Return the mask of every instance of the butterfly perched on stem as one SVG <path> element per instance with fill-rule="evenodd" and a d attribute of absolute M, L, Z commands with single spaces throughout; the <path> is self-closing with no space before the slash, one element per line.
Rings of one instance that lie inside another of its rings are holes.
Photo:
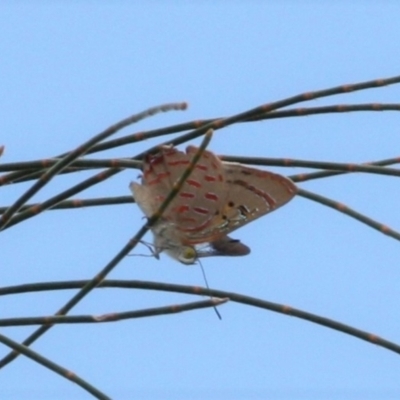
<path fill-rule="evenodd" d="M 152 229 L 156 256 L 163 251 L 185 264 L 193 264 L 199 257 L 214 256 L 237 256 L 250 254 L 250 248 L 239 241 L 228 236 L 231 232 L 287 203 L 296 195 L 297 188 L 293 182 L 286 177 L 270 172 L 248 167 L 243 164 L 223 162 L 212 152 L 205 150 L 188 178 Z M 143 163 L 142 184 L 131 182 L 130 187 L 136 202 L 148 218 L 155 213 L 172 189 L 174 184 L 186 169 L 197 150 L 195 146 L 188 146 L 185 153 L 171 146 L 162 146 L 158 152 L 147 156 Z M 208 245 L 205 250 L 201 245 Z"/>

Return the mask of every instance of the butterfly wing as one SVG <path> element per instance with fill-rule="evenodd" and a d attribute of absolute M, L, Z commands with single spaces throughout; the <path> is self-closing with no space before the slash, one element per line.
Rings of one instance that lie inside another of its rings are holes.
<path fill-rule="evenodd" d="M 163 214 L 164 219 L 174 224 L 181 234 L 182 244 L 204 243 L 213 239 L 207 228 L 223 202 L 224 170 L 221 162 L 212 152 L 204 151 L 193 171 L 183 185 L 180 191 L 172 201 Z M 151 206 L 146 206 L 147 210 L 157 208 L 164 200 L 187 167 L 197 150 L 195 146 L 188 146 L 186 154 L 174 148 L 163 146 L 159 153 L 150 156 L 145 160 L 143 169 L 142 186 L 146 187 L 146 196 L 151 198 Z M 135 187 L 135 191 L 141 198 L 141 191 Z M 196 235 L 196 240 L 192 241 L 192 233 Z"/>
<path fill-rule="evenodd" d="M 152 216 L 157 210 L 159 204 L 152 195 L 150 188 L 147 186 L 138 184 L 132 181 L 129 186 L 135 200 L 135 201 L 145 215 L 148 217 Z"/>
<path fill-rule="evenodd" d="M 224 232 L 228 233 L 266 214 L 275 210 L 285 204 L 293 198 L 297 191 L 296 185 L 289 179 L 281 175 L 266 171 L 256 169 L 236 163 L 223 163 L 227 188 L 227 196 L 224 208 L 224 213 L 228 223 Z"/>
<path fill-rule="evenodd" d="M 242 243 L 238 240 L 225 235 L 219 239 L 215 241 L 210 243 L 212 250 L 211 255 L 216 256 L 239 256 L 248 255 L 251 251 L 249 247 Z"/>

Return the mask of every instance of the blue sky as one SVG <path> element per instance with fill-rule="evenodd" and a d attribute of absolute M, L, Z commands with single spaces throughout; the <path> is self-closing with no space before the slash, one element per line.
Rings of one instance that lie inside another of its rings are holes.
<path fill-rule="evenodd" d="M 231 115 L 261 104 L 313 90 L 400 74 L 399 19 L 400 5 L 396 2 L 233 2 L 103 2 L 21 2 L 0 3 L 0 81 L 1 143 L 7 147 L 1 163 L 46 158 L 68 151 L 110 125 L 134 113 L 164 102 L 188 101 L 189 110 L 158 115 L 122 132 L 129 133 L 199 119 Z M 293 399 L 398 399 L 400 395 L 400 358 L 395 353 L 309 322 L 229 302 L 220 308 L 222 322 L 208 309 L 175 315 L 98 325 L 56 326 L 32 348 L 83 377 L 114 399 Z M 232 235 L 252 247 L 252 254 L 243 258 L 211 258 L 203 261 L 210 286 L 289 305 L 352 325 L 400 343 L 399 304 L 399 243 L 335 211 L 298 197 L 285 207 L 238 230 Z M 34 282 L 91 278 L 122 248 L 143 223 L 140 210 L 132 204 L 48 212 L 1 233 L 0 286 Z M 399 156 L 399 113 L 393 112 L 310 116 L 237 125 L 216 132 L 209 148 L 217 154 L 293 158 L 357 163 Z M 311 182 L 300 186 L 341 202 L 400 231 L 398 207 L 399 187 L 395 177 L 355 174 Z M 0 372 L 0 384 L 4 398 L 85 399 L 90 396 L 81 389 L 22 356 Z M 189 296 L 128 290 L 96 290 L 74 309 L 73 314 L 101 314 L 191 301 Z M 126 257 L 109 278 L 146 280 L 203 286 L 200 267 L 185 267 L 163 255 L 160 261 L 144 257 Z M 3 296 L 0 317 L 52 314 L 74 294 L 67 292 Z M 349 103 L 399 103 L 400 85 L 310 101 L 307 106 Z M 129 195 L 129 182 L 137 179 L 139 171 L 128 170 L 76 197 L 83 198 Z M 92 174 L 56 178 L 31 201 L 42 201 Z M 130 157 L 165 138 L 159 138 L 107 152 L 102 157 Z M 0 206 L 9 204 L 31 185 L 25 184 L 1 188 Z M 8 328 L 1 331 L 18 341 L 27 336 L 33 328 Z M 291 175 L 304 169 L 270 169 Z M 135 250 L 136 254 L 147 253 L 144 247 Z"/>

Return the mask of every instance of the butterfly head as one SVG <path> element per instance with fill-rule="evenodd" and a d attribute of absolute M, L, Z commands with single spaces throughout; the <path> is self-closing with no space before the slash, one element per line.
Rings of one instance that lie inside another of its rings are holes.
<path fill-rule="evenodd" d="M 172 256 L 182 263 L 186 265 L 190 265 L 194 264 L 198 257 L 195 248 L 194 248 L 190 246 L 184 246 L 176 248 L 177 252 L 172 250 L 173 253 L 176 253 Z M 167 251 L 168 254 L 172 251 Z"/>

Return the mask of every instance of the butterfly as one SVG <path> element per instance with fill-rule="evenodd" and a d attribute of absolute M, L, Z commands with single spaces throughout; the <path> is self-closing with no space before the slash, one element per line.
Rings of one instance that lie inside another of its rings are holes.
<path fill-rule="evenodd" d="M 214 256 L 238 256 L 250 254 L 250 248 L 236 239 L 230 238 L 228 234 L 250 222 L 284 205 L 294 197 L 297 191 L 296 185 L 289 179 L 278 174 L 249 167 L 242 164 L 223 162 L 212 152 L 205 150 L 188 178 L 178 193 L 168 206 L 161 217 L 152 228 L 156 258 L 163 251 L 184 264 L 193 264 L 199 257 Z M 185 153 L 171 146 L 162 146 L 157 153 L 146 156 L 143 163 L 143 173 L 140 184 L 133 182 L 129 185 L 135 201 L 147 217 L 153 215 L 158 209 L 189 164 L 197 150 L 195 146 L 188 146 Z"/>

